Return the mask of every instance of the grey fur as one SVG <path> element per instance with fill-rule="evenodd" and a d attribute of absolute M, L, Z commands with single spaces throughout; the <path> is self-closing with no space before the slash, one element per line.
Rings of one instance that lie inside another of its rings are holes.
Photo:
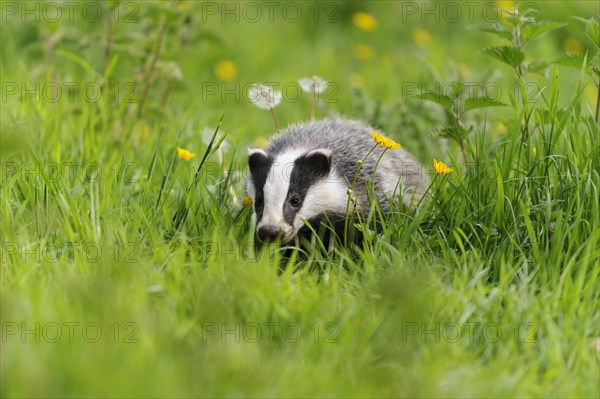
<path fill-rule="evenodd" d="M 375 129 L 362 122 L 337 118 L 332 118 L 313 122 L 292 125 L 283 130 L 276 136 L 272 140 L 266 151 L 270 156 L 276 156 L 291 149 L 301 149 L 307 152 L 316 149 L 330 149 L 332 153 L 332 172 L 343 179 L 342 183 L 348 187 L 353 181 L 358 165 L 358 161 L 364 158 L 374 144 L 371 132 Z M 396 187 L 395 192 L 397 196 L 401 186 L 396 186 L 400 178 L 404 204 L 408 206 L 415 206 L 424 194 L 429 182 L 427 176 L 425 168 L 402 148 L 392 150 L 387 150 L 377 167 L 375 178 L 375 193 L 382 210 L 388 211 L 389 207 L 388 199 L 384 193 L 386 187 Z M 355 183 L 353 194 L 357 199 L 359 210 L 368 211 L 368 202 L 366 181 L 372 181 L 373 173 L 377 162 L 383 151 L 382 147 L 378 146 L 369 156 L 364 163 Z M 390 193 L 395 191 L 387 189 Z"/>

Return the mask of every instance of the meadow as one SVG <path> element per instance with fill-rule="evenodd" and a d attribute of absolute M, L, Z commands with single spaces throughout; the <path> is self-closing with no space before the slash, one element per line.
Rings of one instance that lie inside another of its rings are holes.
<path fill-rule="evenodd" d="M 1 1 L 0 219 L 1 299 L 0 396 L 4 398 L 293 397 L 600 397 L 600 8 L 595 0 L 511 2 L 379 1 L 284 2 L 114 1 L 101 2 Z M 325 248 L 315 239 L 313 251 L 295 254 L 281 273 L 282 257 L 275 247 L 254 253 L 252 212 L 245 190 L 247 148 L 263 147 L 275 133 L 271 112 L 256 107 L 247 94 L 252 84 L 259 81 L 282 92 L 282 102 L 272 109 L 281 127 L 309 119 L 312 95 L 301 90 L 298 79 L 316 75 L 330 82 L 315 104 L 316 119 L 339 115 L 366 121 L 421 160 L 432 182 L 420 212 L 396 206 L 378 232 L 368 221 L 355 227 L 365 234 L 364 246 Z M 434 169 L 434 159 L 450 167 L 446 174 Z"/>

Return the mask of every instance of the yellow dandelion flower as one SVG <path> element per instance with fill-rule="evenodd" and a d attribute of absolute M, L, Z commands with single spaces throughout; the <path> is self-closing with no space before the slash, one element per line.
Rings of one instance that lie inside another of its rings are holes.
<path fill-rule="evenodd" d="M 582 45 L 578 40 L 571 38 L 567 38 L 563 43 L 563 47 L 567 52 L 575 54 L 583 54 L 584 50 Z"/>
<path fill-rule="evenodd" d="M 393 140 L 389 138 L 387 138 L 380 134 L 372 130 L 371 134 L 373 137 L 377 145 L 388 148 L 388 149 L 393 150 L 401 147 L 401 145 Z"/>
<path fill-rule="evenodd" d="M 434 168 L 435 172 L 439 175 L 446 175 L 452 172 L 454 170 L 453 169 L 446 165 L 444 162 L 435 160 L 434 158 Z"/>
<path fill-rule="evenodd" d="M 177 5 L 177 9 L 180 11 L 186 11 L 190 8 L 190 4 L 187 2 L 181 2 Z"/>
<path fill-rule="evenodd" d="M 496 3 L 498 7 L 508 10 L 512 10 L 513 9 L 515 5 L 515 1 L 509 0 L 496 0 Z"/>
<path fill-rule="evenodd" d="M 354 46 L 353 51 L 354 56 L 358 59 L 363 60 L 368 60 L 374 57 L 374 53 L 373 49 L 369 46 L 365 44 L 358 44 Z"/>
<path fill-rule="evenodd" d="M 505 125 L 502 123 L 501 123 L 497 125 L 495 130 L 496 134 L 500 135 L 501 134 L 505 133 L 506 129 L 506 125 Z"/>
<path fill-rule="evenodd" d="M 215 73 L 218 78 L 223 81 L 230 81 L 234 79 L 237 75 L 238 71 L 236 64 L 229 60 L 222 60 L 217 63 L 215 67 Z"/>
<path fill-rule="evenodd" d="M 510 12 L 514 12 L 515 10 L 515 1 L 507 0 L 496 0 L 496 4 L 499 9 L 498 10 L 499 13 L 502 18 L 506 18 L 507 16 L 507 11 Z M 507 10 L 505 11 L 502 10 Z"/>
<path fill-rule="evenodd" d="M 377 28 L 378 24 L 377 20 L 370 14 L 362 11 L 358 11 L 360 12 L 355 12 L 352 16 L 352 20 L 355 26 L 364 31 L 369 32 L 373 31 Z"/>
<path fill-rule="evenodd" d="M 253 202 L 253 199 L 249 196 L 245 196 L 242 201 L 242 202 L 245 207 L 249 207 L 252 206 Z"/>
<path fill-rule="evenodd" d="M 432 39 L 431 35 L 430 34 L 427 30 L 417 27 L 418 28 L 414 28 L 411 32 L 411 35 L 414 42 L 416 44 L 421 47 L 425 47 L 431 43 Z"/>
<path fill-rule="evenodd" d="M 537 153 L 537 150 L 535 146 L 533 146 L 532 149 L 533 156 L 535 157 Z"/>
<path fill-rule="evenodd" d="M 178 147 L 177 149 L 177 153 L 180 158 L 186 161 L 191 159 L 191 158 L 195 157 L 196 154 L 189 151 L 185 149 Z"/>

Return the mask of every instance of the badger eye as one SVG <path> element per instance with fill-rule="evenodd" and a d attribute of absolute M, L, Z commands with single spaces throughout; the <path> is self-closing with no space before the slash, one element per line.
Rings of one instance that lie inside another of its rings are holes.
<path fill-rule="evenodd" d="M 300 197 L 297 195 L 292 195 L 289 200 L 290 205 L 294 207 L 298 207 L 300 205 L 301 201 Z"/>

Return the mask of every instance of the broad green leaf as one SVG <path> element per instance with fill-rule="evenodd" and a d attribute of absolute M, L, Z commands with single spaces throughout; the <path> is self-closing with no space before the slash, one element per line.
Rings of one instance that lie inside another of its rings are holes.
<path fill-rule="evenodd" d="M 497 23 L 490 23 L 488 24 L 484 24 L 476 25 L 475 28 L 483 32 L 490 33 L 510 41 L 512 40 L 512 32 L 501 25 Z"/>
<path fill-rule="evenodd" d="M 590 19 L 586 27 L 586 34 L 594 44 L 596 47 L 600 49 L 600 22 L 596 19 Z"/>
<path fill-rule="evenodd" d="M 594 55 L 590 61 L 591 68 L 590 68 L 594 74 L 600 78 L 600 51 Z"/>
<path fill-rule="evenodd" d="M 461 97 L 464 91 L 465 86 L 463 82 L 459 80 L 451 82 L 450 83 L 449 85 L 452 90 L 452 97 L 449 97 L 453 99 L 453 100 Z"/>
<path fill-rule="evenodd" d="M 585 30 L 586 35 L 593 43 L 597 48 L 600 48 L 600 21 L 596 18 L 585 19 L 580 17 L 573 17 L 576 19 L 586 24 L 586 32 Z"/>
<path fill-rule="evenodd" d="M 482 49 L 483 52 L 499 60 L 504 63 L 509 65 L 515 67 L 521 64 L 525 58 L 524 53 L 520 50 L 514 47 L 510 46 L 497 46 L 493 47 L 489 47 Z"/>
<path fill-rule="evenodd" d="M 554 30 L 559 29 L 567 25 L 567 23 L 560 22 L 554 21 L 539 21 L 541 22 L 527 24 L 522 27 L 522 33 L 523 39 L 527 42 L 537 39 Z"/>
<path fill-rule="evenodd" d="M 423 101 L 430 101 L 438 104 L 442 106 L 447 109 L 449 109 L 453 106 L 454 102 L 450 97 L 441 93 L 434 91 L 426 91 L 415 95 L 415 97 Z"/>
<path fill-rule="evenodd" d="M 566 53 L 559 56 L 552 60 L 553 65 L 554 64 L 572 67 L 574 68 L 581 69 L 584 64 L 584 56 L 579 54 Z"/>
<path fill-rule="evenodd" d="M 469 97 L 465 102 L 465 110 L 470 110 L 488 107 L 503 106 L 508 105 L 499 101 L 486 97 Z"/>

